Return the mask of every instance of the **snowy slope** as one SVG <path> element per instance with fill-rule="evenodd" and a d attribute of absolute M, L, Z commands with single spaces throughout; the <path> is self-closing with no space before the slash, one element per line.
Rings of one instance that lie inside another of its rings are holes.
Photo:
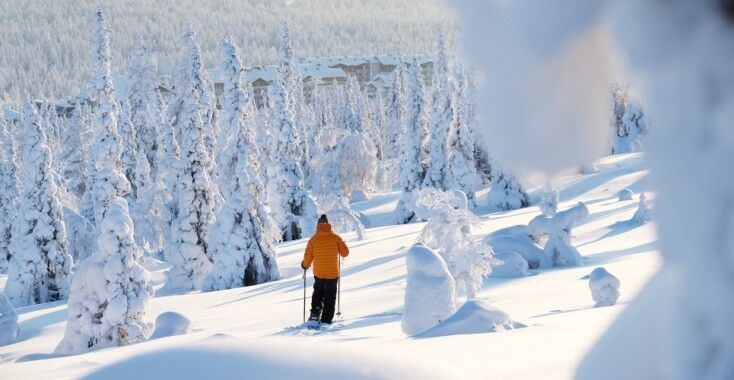
<path fill-rule="evenodd" d="M 591 212 L 588 219 L 573 230 L 573 242 L 583 256 L 584 267 L 530 270 L 530 277 L 486 280 L 478 296 L 527 328 L 493 333 L 456 335 L 431 338 L 406 338 L 400 327 L 406 273 L 405 252 L 419 234 L 424 224 L 389 226 L 389 218 L 399 195 L 390 194 L 352 205 L 371 220 L 373 227 L 367 230 L 367 240 L 357 242 L 353 233 L 344 236 L 352 251 L 343 266 L 341 308 L 345 320 L 336 327 L 318 332 L 301 330 L 303 308 L 303 282 L 299 265 L 305 244 L 304 240 L 277 245 L 282 280 L 257 286 L 210 293 L 158 294 L 149 304 L 148 317 L 151 322 L 162 312 L 173 311 L 183 314 L 192 321 L 190 334 L 159 338 L 131 346 L 104 350 L 78 356 L 56 357 L 50 354 L 62 338 L 67 317 L 65 303 L 56 303 L 17 309 L 22 330 L 18 343 L 0 348 L 0 379 L 77 378 L 103 370 L 91 378 L 128 378 L 133 377 L 194 378 L 205 373 L 217 377 L 243 378 L 245 370 L 257 377 L 304 378 L 325 375 L 335 378 L 457 378 L 570 379 L 583 356 L 662 264 L 656 246 L 655 223 L 641 224 L 629 222 L 637 207 L 639 191 L 647 191 L 644 157 L 639 154 L 612 156 L 596 162 L 601 172 L 589 175 L 567 175 L 554 181 L 561 197 L 559 212 L 584 201 Z M 621 298 L 616 306 L 595 308 L 585 276 L 601 265 L 621 280 Z M 485 222 L 474 232 L 477 240 L 498 229 L 526 223 L 539 214 L 537 206 L 510 212 L 484 215 Z M 153 262 L 149 267 L 160 288 L 167 265 Z M 627 187 L 636 193 L 633 200 L 618 202 L 617 193 Z M 4 285 L 5 277 L 0 275 L 0 286 Z M 461 294 L 458 307 L 465 301 Z M 312 280 L 308 279 L 308 297 Z"/>

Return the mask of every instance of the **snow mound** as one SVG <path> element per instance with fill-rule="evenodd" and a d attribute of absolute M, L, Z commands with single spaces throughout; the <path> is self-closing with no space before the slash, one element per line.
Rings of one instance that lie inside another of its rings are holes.
<path fill-rule="evenodd" d="M 365 191 L 361 189 L 355 189 L 351 194 L 349 203 L 353 203 L 366 201 L 370 199 L 370 198 L 366 191 Z"/>
<path fill-rule="evenodd" d="M 625 201 L 632 200 L 633 198 L 634 193 L 629 189 L 622 189 L 618 194 L 618 200 L 621 201 Z"/>
<path fill-rule="evenodd" d="M 510 235 L 503 235 L 497 236 L 489 235 L 483 239 L 483 243 L 492 247 L 493 251 L 498 252 L 514 252 L 518 254 L 527 262 L 530 269 L 536 269 L 551 266 L 546 257 L 542 248 L 533 242 L 524 234 L 520 236 Z"/>
<path fill-rule="evenodd" d="M 406 252 L 407 270 L 407 281 L 405 293 L 404 309 L 401 326 L 404 333 L 411 335 L 419 333 L 445 320 L 455 312 L 455 285 L 454 280 L 446 264 L 439 254 L 420 243 L 416 243 Z"/>
<path fill-rule="evenodd" d="M 489 333 L 526 327 L 526 325 L 513 321 L 507 313 L 494 307 L 485 301 L 475 299 L 468 301 L 450 318 L 428 330 L 416 336 L 422 338 L 437 337 L 464 334 L 470 334 Z"/>
<path fill-rule="evenodd" d="M 186 334 L 190 331 L 191 321 L 185 316 L 179 313 L 170 311 L 160 314 L 155 321 L 155 329 L 150 339 L 154 339 Z"/>
<path fill-rule="evenodd" d="M 653 212 L 651 204 L 644 193 L 640 195 L 638 208 L 633 216 L 632 221 L 638 222 L 643 224 L 647 223 L 651 221 Z"/>
<path fill-rule="evenodd" d="M 528 269 L 528 262 L 518 253 L 510 251 L 504 251 L 493 254 L 496 262 L 492 267 L 492 277 L 499 278 L 510 278 L 523 277 L 528 275 L 527 271 Z"/>
<path fill-rule="evenodd" d="M 607 306 L 611 306 L 615 304 L 619 298 L 620 294 L 619 290 L 620 286 L 620 282 L 618 278 L 610 273 L 604 267 L 598 267 L 592 271 L 589 277 L 589 287 L 591 291 L 593 300 L 596 302 L 595 307 Z"/>
<path fill-rule="evenodd" d="M 358 350 L 342 345 L 324 348 L 324 343 L 295 342 L 291 341 L 284 343 L 265 341 L 243 343 L 231 342 L 224 339 L 215 339 L 211 341 L 184 348 L 165 349 L 144 354 L 104 367 L 84 378 L 88 380 L 101 379 L 129 379 L 133 378 L 168 379 L 225 379 L 229 378 L 288 379 L 322 378 L 327 379 L 411 379 L 416 378 L 447 379 L 452 378 L 449 373 L 422 363 L 413 363 L 405 358 L 396 360 L 392 357 L 362 348 Z M 329 354 L 324 356 L 325 350 Z"/>

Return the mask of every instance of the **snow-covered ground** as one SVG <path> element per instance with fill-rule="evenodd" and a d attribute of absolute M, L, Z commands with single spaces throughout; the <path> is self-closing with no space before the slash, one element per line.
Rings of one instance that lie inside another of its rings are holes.
<path fill-rule="evenodd" d="M 655 222 L 645 224 L 630 221 L 638 207 L 640 193 L 644 191 L 654 203 L 646 178 L 648 172 L 641 153 L 607 157 L 595 163 L 600 172 L 587 175 L 567 175 L 553 181 L 560 194 L 559 212 L 584 201 L 590 216 L 573 230 L 572 242 L 582 255 L 583 266 L 528 271 L 527 278 L 487 278 L 477 298 L 508 314 L 521 328 L 499 332 L 428 337 L 407 337 L 400 328 L 406 282 L 406 250 L 414 243 L 425 223 L 390 226 L 399 194 L 389 194 L 351 205 L 370 220 L 372 227 L 367 229 L 366 240 L 357 241 L 353 232 L 344 236 L 352 252 L 342 266 L 341 310 L 345 319 L 329 329 L 313 331 L 301 329 L 304 303 L 300 265 L 305 239 L 276 246 L 282 279 L 257 286 L 207 293 L 175 294 L 158 293 L 148 304 L 147 318 L 152 323 L 159 314 L 174 311 L 191 320 L 189 334 L 162 337 L 121 348 L 112 348 L 75 356 L 60 356 L 51 354 L 63 336 L 67 319 L 67 305 L 59 302 L 17 309 L 21 332 L 17 343 L 0 348 L 0 379 L 81 378 L 197 378 L 315 378 L 458 378 L 559 379 L 571 378 L 582 357 L 662 265 L 657 248 Z M 619 279 L 621 296 L 615 306 L 594 307 L 587 276 L 600 265 Z M 526 223 L 541 213 L 536 206 L 514 211 L 483 215 L 483 224 L 473 232 L 478 240 L 497 230 Z M 148 267 L 156 282 L 156 290 L 162 289 L 167 264 L 150 261 Z M 618 193 L 625 188 L 635 192 L 632 200 L 618 201 Z M 450 331 L 462 331 L 460 322 L 477 320 L 456 318 Z M 464 304 L 464 296 L 460 293 L 456 309 Z M 0 288 L 4 287 L 6 276 L 0 276 Z M 308 298 L 313 279 L 308 277 Z"/>

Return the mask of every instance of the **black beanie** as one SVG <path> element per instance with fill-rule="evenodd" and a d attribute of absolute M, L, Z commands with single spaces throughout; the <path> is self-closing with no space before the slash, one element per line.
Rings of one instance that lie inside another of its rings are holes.
<path fill-rule="evenodd" d="M 328 223 L 328 220 L 326 214 L 322 214 L 318 220 L 318 224 L 327 223 Z"/>

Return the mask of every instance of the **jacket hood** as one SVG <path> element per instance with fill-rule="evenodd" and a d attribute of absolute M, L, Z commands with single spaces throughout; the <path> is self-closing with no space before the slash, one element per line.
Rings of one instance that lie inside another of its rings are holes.
<path fill-rule="evenodd" d="M 331 225 L 328 223 L 320 223 L 318 224 L 317 225 L 317 233 L 331 233 L 332 229 Z"/>

